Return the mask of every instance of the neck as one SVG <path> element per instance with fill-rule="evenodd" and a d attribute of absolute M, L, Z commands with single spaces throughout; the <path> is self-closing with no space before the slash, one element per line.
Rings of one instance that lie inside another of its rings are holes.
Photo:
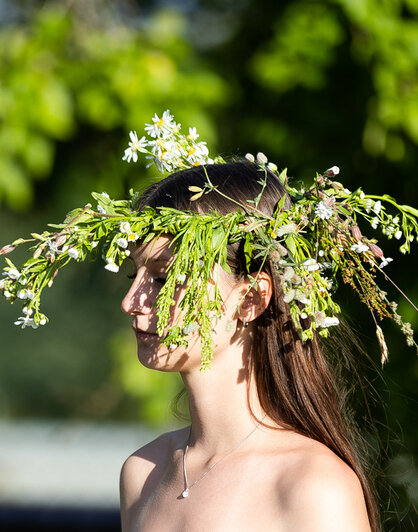
<path fill-rule="evenodd" d="M 181 375 L 188 393 L 191 422 L 191 428 L 188 443 L 208 455 L 213 456 L 225 453 L 249 434 L 264 416 L 256 391 L 255 384 L 251 382 L 248 370 L 242 362 L 244 357 L 237 356 L 236 352 L 222 352 L 222 356 L 213 361 L 211 369 L 202 373 L 196 368 L 189 372 Z M 251 416 L 250 406 L 257 419 Z"/>

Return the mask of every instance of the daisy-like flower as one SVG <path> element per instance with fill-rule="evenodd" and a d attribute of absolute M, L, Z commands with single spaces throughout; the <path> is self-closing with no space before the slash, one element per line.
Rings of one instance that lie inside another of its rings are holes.
<path fill-rule="evenodd" d="M 360 242 L 356 244 L 355 244 L 350 247 L 350 249 L 359 253 L 365 252 L 369 250 L 369 246 L 368 246 L 365 244 Z"/>
<path fill-rule="evenodd" d="M 79 256 L 79 251 L 75 248 L 70 248 L 68 251 L 68 256 L 74 259 L 77 259 Z"/>
<path fill-rule="evenodd" d="M 333 207 L 328 206 L 324 201 L 320 201 L 317 205 L 315 209 L 315 215 L 319 217 L 320 219 L 325 220 L 331 218 L 334 212 L 332 208 Z"/>
<path fill-rule="evenodd" d="M 186 138 L 188 139 L 186 140 L 195 141 L 199 137 L 199 133 L 198 135 L 197 131 L 196 127 L 193 127 L 189 128 L 189 133 Z"/>
<path fill-rule="evenodd" d="M 380 268 L 384 268 L 386 266 L 391 262 L 393 261 L 393 259 L 389 257 L 385 258 L 384 257 L 380 265 L 379 266 Z"/>
<path fill-rule="evenodd" d="M 179 130 L 181 126 L 175 123 L 173 115 L 171 115 L 169 110 L 165 110 L 161 118 L 157 115 L 156 113 L 152 119 L 153 124 L 146 124 L 145 130 L 150 136 L 154 138 L 166 135 L 170 133 L 175 130 Z"/>
<path fill-rule="evenodd" d="M 119 230 L 122 234 L 123 233 L 127 234 L 131 232 L 130 223 L 127 221 L 125 221 L 120 223 Z"/>
<path fill-rule="evenodd" d="M 138 139 L 137 133 L 134 131 L 130 131 L 129 136 L 130 134 L 131 143 L 130 141 L 127 149 L 126 147 L 122 160 L 126 160 L 129 163 L 133 159 L 134 162 L 137 162 L 138 158 L 137 152 L 147 153 L 148 142 L 144 135 L 141 139 Z"/>
<path fill-rule="evenodd" d="M 122 249 L 126 249 L 128 246 L 128 242 L 126 238 L 118 238 L 116 241 L 117 245 Z"/>
<path fill-rule="evenodd" d="M 129 242 L 135 242 L 139 237 L 136 233 L 132 232 L 130 232 L 127 236 L 128 243 Z"/>

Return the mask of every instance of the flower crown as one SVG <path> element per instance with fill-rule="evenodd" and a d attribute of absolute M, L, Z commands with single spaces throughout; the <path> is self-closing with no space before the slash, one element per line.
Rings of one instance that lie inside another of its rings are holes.
<path fill-rule="evenodd" d="M 264 154 L 260 153 L 255 157 L 247 153 L 246 159 L 258 166 L 260 193 L 243 204 L 228 197 L 237 204 L 237 210 L 226 215 L 213 212 L 202 214 L 163 207 L 134 210 L 139 196 L 131 190 L 129 200 L 113 200 L 105 193 L 91 193 L 98 206 L 94 209 L 91 204 L 68 213 L 62 225 L 49 224 L 54 230 L 32 234 L 30 239 L 20 238 L 0 250 L 0 255 L 7 255 L 22 243 L 34 243 L 31 248 L 32 256 L 17 268 L 7 256 L 0 287 L 3 296 L 12 303 L 19 299 L 23 305 L 23 315 L 15 323 L 23 328 L 30 326 L 36 328 L 49 320 L 40 310 L 40 300 L 43 289 L 52 285 L 60 269 L 72 261 L 95 260 L 100 255 L 104 258 L 107 271 L 116 272 L 130 253 L 128 243 L 138 241 L 145 243 L 162 234 L 173 234 L 173 258 L 167 269 L 167 279 L 160 291 L 156 304 L 158 319 L 157 331 L 163 344 L 171 348 L 187 344 L 187 335 L 198 330 L 202 340 L 202 369 L 209 367 L 212 355 L 212 331 L 214 322 L 221 313 L 222 298 L 216 283 L 214 294 L 210 297 L 206 288 L 216 263 L 229 273 L 227 261 L 227 244 L 243 240 L 250 287 L 257 289 L 257 273 L 249 270 L 252 258 L 258 259 L 262 266 L 269 260 L 281 278 L 284 300 L 288 304 L 294 325 L 303 341 L 312 339 L 315 329 L 321 336 L 327 336 L 329 327 L 339 325 L 340 306 L 335 300 L 339 277 L 356 292 L 372 313 L 382 353 L 382 364 L 387 360 L 388 352 L 383 333 L 376 320 L 388 317 L 400 326 L 408 345 L 417 347 L 410 324 L 402 321 L 395 302 L 391 302 L 375 280 L 378 273 L 393 283 L 383 270 L 393 259 L 385 256 L 376 239 L 363 236 L 356 220 L 361 217 L 375 229 L 380 228 L 385 236 L 403 241 L 400 247 L 402 253 L 410 252 L 410 243 L 418 236 L 418 210 L 406 205 L 400 205 L 390 196 L 367 195 L 359 188 L 352 192 L 333 179 L 340 172 L 336 166 L 316 175 L 310 187 L 295 188 L 289 185 L 286 169 L 280 172 L 275 164 L 269 162 Z M 197 128 L 190 128 L 187 135 L 181 134 L 181 128 L 167 109 L 160 118 L 156 114 L 145 128 L 146 134 L 139 139 L 136 132 L 130 131 L 130 141 L 122 160 L 137 162 L 139 152 L 162 173 L 203 165 L 207 181 L 203 187 L 190 186 L 184 193 L 192 193 L 191 200 L 196 201 L 204 194 L 225 194 L 211 182 L 207 165 L 224 162 L 222 158 L 210 159 L 206 143 L 198 140 Z M 280 200 L 270 217 L 257 209 L 270 173 L 274 175 L 284 186 L 293 203 L 292 208 L 284 208 L 286 195 Z M 182 312 L 181 320 L 167 328 L 176 287 L 183 284 L 184 294 L 179 305 Z M 396 211 L 395 215 L 387 213 L 387 207 Z"/>

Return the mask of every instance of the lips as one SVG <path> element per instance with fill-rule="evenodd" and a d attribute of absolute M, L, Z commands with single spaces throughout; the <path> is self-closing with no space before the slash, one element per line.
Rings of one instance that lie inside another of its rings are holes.
<path fill-rule="evenodd" d="M 153 333 L 146 331 L 133 327 L 135 334 L 138 338 L 146 339 L 147 338 L 153 338 L 159 336 L 155 333 Z"/>

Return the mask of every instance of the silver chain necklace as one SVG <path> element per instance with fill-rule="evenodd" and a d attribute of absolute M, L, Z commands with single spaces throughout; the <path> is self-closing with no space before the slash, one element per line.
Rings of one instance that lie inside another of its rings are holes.
<path fill-rule="evenodd" d="M 213 463 L 201 476 L 190 485 L 188 483 L 186 464 L 186 457 L 189 446 L 187 443 L 185 449 L 183 456 L 183 469 L 184 477 L 186 488 L 182 493 L 182 498 L 187 498 L 189 495 L 189 490 L 201 480 L 220 462 L 224 459 L 230 454 L 244 443 L 258 428 L 266 416 L 266 414 L 261 421 L 252 429 L 250 433 L 224 455 Z M 190 439 L 190 432 L 189 437 Z"/>

